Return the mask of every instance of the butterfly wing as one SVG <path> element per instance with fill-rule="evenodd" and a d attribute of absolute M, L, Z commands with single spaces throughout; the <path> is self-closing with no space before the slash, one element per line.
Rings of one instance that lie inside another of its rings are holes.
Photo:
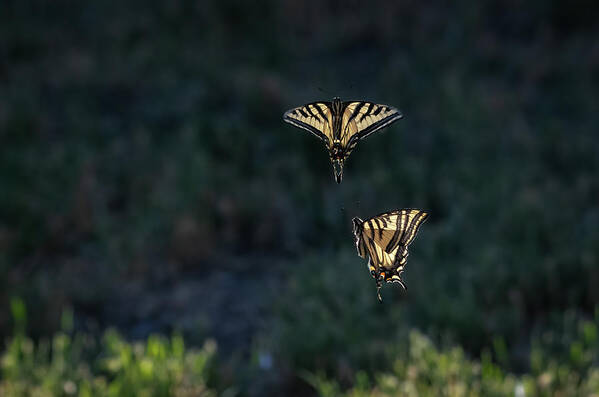
<path fill-rule="evenodd" d="M 406 209 L 378 215 L 363 222 L 361 229 L 361 238 L 370 258 L 371 271 L 375 271 L 376 277 L 382 275 L 385 281 L 391 282 L 395 281 L 402 283 L 400 275 L 407 261 L 408 252 L 407 247 L 413 241 L 420 226 L 429 215 L 424 211 L 412 209 Z"/>
<path fill-rule="evenodd" d="M 391 106 L 362 101 L 356 101 L 354 102 L 345 102 L 342 122 L 341 140 L 343 145 L 347 148 L 347 155 L 354 148 L 358 141 L 404 117 L 399 110 Z"/>
<path fill-rule="evenodd" d="M 395 259 L 396 252 L 387 253 L 387 252 L 371 238 L 363 236 L 362 240 L 364 249 L 368 255 L 372 263 L 369 266 L 371 271 L 374 270 L 378 272 L 382 269 L 389 267 L 394 263 Z"/>
<path fill-rule="evenodd" d="M 291 109 L 284 113 L 283 117 L 284 121 L 297 127 L 308 131 L 323 141 L 324 141 L 328 148 L 333 140 L 332 120 L 331 103 L 329 102 L 313 102 L 300 107 Z"/>
<path fill-rule="evenodd" d="M 283 117 L 284 121 L 308 131 L 323 141 L 329 150 L 330 159 L 333 165 L 334 175 L 337 183 L 341 183 L 344 163 L 358 141 L 402 118 L 402 114 L 396 108 L 386 105 L 362 101 L 355 101 L 343 102 L 337 97 L 331 102 L 314 102 L 286 111 Z"/>
<path fill-rule="evenodd" d="M 421 224 L 427 219 L 428 215 L 425 211 L 414 209 L 403 209 L 401 210 L 384 213 L 371 218 L 364 222 L 364 231 L 374 240 L 383 247 L 386 252 L 390 252 L 394 250 L 396 246 L 401 245 L 407 247 L 414 239 Z"/>

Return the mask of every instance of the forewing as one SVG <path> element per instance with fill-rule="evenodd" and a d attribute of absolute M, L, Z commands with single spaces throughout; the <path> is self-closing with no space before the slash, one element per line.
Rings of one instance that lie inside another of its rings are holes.
<path fill-rule="evenodd" d="M 363 226 L 363 233 L 367 236 L 372 239 L 388 253 L 392 252 L 400 245 L 406 247 L 413 241 L 420 226 L 424 220 L 428 217 L 428 213 L 415 209 L 405 209 L 381 214 L 364 221 Z"/>
<path fill-rule="evenodd" d="M 369 102 L 359 101 L 361 102 L 351 102 L 345 103 L 342 119 L 342 144 L 347 147 L 348 154 L 354 148 L 358 141 L 379 130 L 389 125 L 403 117 L 399 110 L 391 106 Z"/>
<path fill-rule="evenodd" d="M 356 246 L 358 253 L 359 257 L 366 258 L 367 252 L 368 254 L 367 249 L 365 241 L 360 232 L 356 237 Z"/>
<path fill-rule="evenodd" d="M 325 142 L 328 147 L 333 138 L 331 126 L 332 122 L 330 102 L 314 102 L 303 106 L 291 109 L 284 113 L 283 119 L 288 123 L 308 131 Z"/>

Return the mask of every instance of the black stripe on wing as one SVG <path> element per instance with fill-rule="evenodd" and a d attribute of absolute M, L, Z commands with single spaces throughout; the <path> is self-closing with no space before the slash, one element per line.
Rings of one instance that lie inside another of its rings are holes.
<path fill-rule="evenodd" d="M 403 118 L 403 116 L 400 111 L 394 108 L 383 105 L 370 104 L 369 108 L 367 110 L 357 121 L 361 123 L 367 116 L 380 117 L 380 113 L 384 110 L 384 113 L 393 112 L 385 117 L 360 130 L 349 139 L 348 146 L 353 148 L 358 141 L 363 139 L 375 132 Z"/>
<path fill-rule="evenodd" d="M 358 139 L 362 139 L 375 132 L 385 127 L 402 118 L 404 116 L 399 112 L 388 116 L 374 123 L 363 130 L 360 131 L 352 138 L 357 137 Z"/>
<path fill-rule="evenodd" d="M 311 133 L 329 145 L 329 139 L 323 131 L 307 122 L 312 119 L 322 126 L 331 124 L 322 109 L 321 104 L 330 109 L 330 105 L 325 102 L 313 102 L 297 108 L 291 109 L 284 113 L 283 117 L 284 121 L 297 127 L 305 130 Z"/>
<path fill-rule="evenodd" d="M 424 212 L 425 211 L 420 211 L 411 221 L 406 231 L 402 236 L 399 243 L 407 247 L 414 239 L 421 225 L 428 217 L 428 213 Z"/>
<path fill-rule="evenodd" d="M 392 237 L 389 242 L 385 248 L 386 252 L 390 253 L 400 241 L 406 229 L 407 225 L 408 216 L 405 210 L 403 210 L 398 213 L 398 216 L 396 224 L 396 229 Z"/>
<path fill-rule="evenodd" d="M 362 101 L 357 105 L 349 118 L 347 124 L 348 124 L 356 118 L 359 113 L 361 109 L 361 108 L 367 103 Z M 346 107 L 353 102 L 345 102 L 344 105 L 345 105 L 344 108 Z"/>
<path fill-rule="evenodd" d="M 329 140 L 326 136 L 325 134 L 324 134 L 319 130 L 310 125 L 299 120 L 288 117 L 284 117 L 284 121 L 297 127 L 308 131 L 317 137 L 322 140 L 327 144 L 328 144 Z"/>
<path fill-rule="evenodd" d="M 372 114 L 372 110 L 375 105 L 374 103 L 369 103 L 368 107 L 365 113 L 363 113 L 363 114 L 359 121 L 362 122 L 366 116 L 368 116 Z"/>

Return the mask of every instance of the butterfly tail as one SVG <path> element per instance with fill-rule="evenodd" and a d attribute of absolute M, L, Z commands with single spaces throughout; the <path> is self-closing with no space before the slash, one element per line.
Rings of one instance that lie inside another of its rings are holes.
<path fill-rule="evenodd" d="M 341 183 L 343 174 L 343 171 L 344 161 L 340 159 L 335 159 L 337 160 L 333 160 L 333 166 L 334 176 L 337 183 Z"/>
<path fill-rule="evenodd" d="M 382 285 L 382 284 L 379 278 L 376 280 L 377 296 L 380 302 L 382 302 L 382 298 L 381 297 L 380 292 Z"/>

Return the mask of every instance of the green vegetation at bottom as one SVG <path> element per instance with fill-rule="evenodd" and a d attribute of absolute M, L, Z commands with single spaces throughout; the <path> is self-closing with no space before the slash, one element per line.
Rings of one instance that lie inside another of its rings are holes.
<path fill-rule="evenodd" d="M 570 357 L 561 360 L 551 354 L 537 342 L 531 352 L 531 371 L 518 376 L 505 371 L 498 365 L 492 362 L 490 353 L 484 352 L 480 360 L 468 359 L 460 347 L 441 349 L 436 348 L 427 337 L 416 331 L 410 333 L 407 354 L 396 359 L 391 371 L 381 373 L 370 376 L 363 372 L 358 372 L 350 389 L 343 392 L 337 382 L 321 375 L 308 374 L 303 377 L 317 389 L 320 396 L 376 397 L 405 395 L 414 396 L 503 396 L 512 395 L 517 397 L 530 396 L 599 396 L 599 344 L 597 338 L 597 323 L 581 322 L 580 327 L 583 334 L 571 345 Z"/>
<path fill-rule="evenodd" d="M 200 349 L 186 349 L 182 336 L 177 335 L 167 338 L 160 336 L 151 336 L 144 342 L 127 342 L 115 330 L 108 330 L 98 339 L 86 333 L 72 333 L 72 317 L 67 311 L 63 316 L 63 331 L 57 333 L 49 340 L 41 340 L 35 343 L 23 333 L 25 318 L 24 306 L 20 300 L 13 300 L 12 307 L 16 325 L 15 332 L 1 356 L 0 396 L 79 396 L 83 397 L 100 396 L 212 396 L 217 395 L 206 385 L 217 346 L 210 340 Z"/>
<path fill-rule="evenodd" d="M 151 336 L 145 341 L 128 342 L 113 330 L 107 330 L 100 339 L 84 333 L 73 333 L 72 316 L 68 311 L 63 315 L 62 328 L 52 339 L 35 342 L 25 335 L 25 309 L 21 301 L 15 299 L 11 305 L 15 322 L 15 331 L 1 356 L 0 396 L 190 396 L 243 395 L 243 387 L 219 384 L 216 376 L 218 364 L 215 342 L 208 340 L 201 349 L 186 347 L 183 338 L 177 334 L 171 337 Z M 292 371 L 309 384 L 322 396 L 394 396 L 398 395 L 431 396 L 575 396 L 599 396 L 599 309 L 594 320 L 580 319 L 560 334 L 547 332 L 531 341 L 528 372 L 521 374 L 513 374 L 500 364 L 504 343 L 500 338 L 494 342 L 494 351 L 485 350 L 479 359 L 470 359 L 460 346 L 437 348 L 431 340 L 419 331 L 413 330 L 400 346 L 387 346 L 396 354 L 389 368 L 373 371 L 356 370 L 351 373 L 348 384 L 340 385 L 338 377 L 332 377 L 323 371 L 296 366 Z"/>

